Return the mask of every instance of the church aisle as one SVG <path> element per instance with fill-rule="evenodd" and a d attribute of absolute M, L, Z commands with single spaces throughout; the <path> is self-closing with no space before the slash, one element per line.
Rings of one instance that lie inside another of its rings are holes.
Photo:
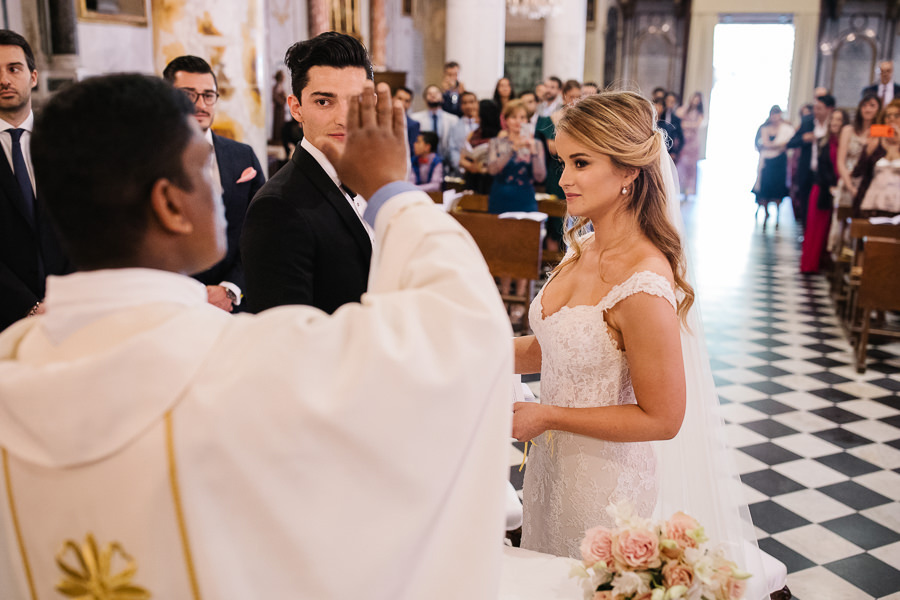
<path fill-rule="evenodd" d="M 683 205 L 712 368 L 723 407 L 723 415 L 763 550 L 787 564 L 789 589 L 799 600 L 863 600 L 875 598 L 900 598 L 900 343 L 871 348 L 866 374 L 855 372 L 852 350 L 835 319 L 824 276 L 803 277 L 798 272 L 800 246 L 790 207 L 783 206 L 777 231 L 771 219 L 766 231 L 753 222 L 754 205 L 749 197 L 712 193 L 709 185 L 699 199 Z M 513 450 L 511 480 L 521 488 L 522 473 L 517 472 L 522 453 Z M 539 395 L 539 380 L 530 384 Z"/>

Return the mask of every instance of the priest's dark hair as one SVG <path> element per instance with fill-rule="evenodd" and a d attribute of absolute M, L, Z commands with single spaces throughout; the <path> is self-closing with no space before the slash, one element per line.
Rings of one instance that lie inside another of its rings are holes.
<path fill-rule="evenodd" d="M 167 64 L 163 72 L 163 78 L 167 81 L 174 84 L 176 72 L 183 72 L 199 74 L 208 74 L 212 75 L 217 90 L 218 88 L 217 79 L 211 67 L 207 61 L 202 58 L 191 55 L 184 55 L 175 58 Z"/>
<path fill-rule="evenodd" d="M 195 109 L 187 97 L 160 78 L 136 74 L 116 74 L 93 78 L 71 85 L 53 96 L 37 117 L 31 144 L 31 152 L 39 200 L 46 209 L 74 263 L 82 269 L 122 266 L 135 257 L 149 224 L 151 190 L 158 180 L 165 179 L 190 192 L 190 179 L 183 166 L 183 155 L 194 131 L 190 125 Z"/>
<path fill-rule="evenodd" d="M 371 61 L 364 45 L 357 39 L 348 35 L 332 31 L 323 33 L 311 39 L 295 43 L 287 50 L 284 61 L 291 74 L 291 86 L 293 95 L 300 101 L 302 91 L 308 83 L 308 73 L 311 68 L 317 66 L 338 68 L 359 67 L 365 69 L 368 80 L 374 80 L 374 73 Z"/>
<path fill-rule="evenodd" d="M 0 29 L 0 46 L 17 46 L 22 48 L 26 61 L 29 72 L 34 72 L 36 69 L 35 57 L 28 41 L 21 35 L 9 29 Z"/>

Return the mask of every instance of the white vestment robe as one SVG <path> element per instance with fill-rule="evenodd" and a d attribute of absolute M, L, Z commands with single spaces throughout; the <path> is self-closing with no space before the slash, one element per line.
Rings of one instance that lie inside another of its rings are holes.
<path fill-rule="evenodd" d="M 346 305 L 330 316 L 309 306 L 284 306 L 256 315 L 230 315 L 202 301 L 116 305 L 100 295 L 84 299 L 88 308 L 101 307 L 100 314 L 59 341 L 47 331 L 54 308 L 53 285 L 48 286 L 48 315 L 23 320 L 0 334 L 0 446 L 3 450 L 3 475 L 0 479 L 0 599 L 56 599 L 98 582 L 123 590 L 139 586 L 157 599 L 352 599 L 415 600 L 496 598 L 498 594 L 510 431 L 511 330 L 494 282 L 471 238 L 421 192 L 405 192 L 389 200 L 378 215 L 369 290 L 360 303 Z M 130 285 L 151 291 L 161 272 L 130 270 Z M 96 553 L 98 568 L 82 568 L 79 556 L 89 564 Z M 75 273 L 82 283 L 91 281 L 92 273 Z"/>

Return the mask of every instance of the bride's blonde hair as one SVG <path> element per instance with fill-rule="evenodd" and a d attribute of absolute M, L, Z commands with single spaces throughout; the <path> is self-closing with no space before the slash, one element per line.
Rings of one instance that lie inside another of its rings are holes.
<path fill-rule="evenodd" d="M 660 155 L 665 143 L 665 133 L 656 127 L 657 118 L 655 110 L 648 100 L 635 93 L 626 91 L 609 91 L 586 97 L 566 109 L 556 127 L 557 133 L 564 133 L 579 144 L 608 157 L 616 168 L 624 171 L 637 169 L 638 173 L 623 208 L 634 215 L 643 234 L 664 254 L 672 269 L 677 290 L 681 292 L 678 304 L 678 314 L 683 323 L 694 300 L 694 291 L 685 279 L 686 273 L 684 249 L 678 232 L 668 218 L 666 191 L 660 167 Z M 581 238 L 589 221 L 586 217 L 579 217 L 564 233 L 564 240 L 574 253 L 554 268 L 554 274 L 567 264 L 578 259 L 582 252 Z"/>

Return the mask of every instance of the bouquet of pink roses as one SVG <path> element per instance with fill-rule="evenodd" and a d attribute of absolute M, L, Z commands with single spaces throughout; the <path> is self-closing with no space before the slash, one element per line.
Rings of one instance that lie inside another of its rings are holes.
<path fill-rule="evenodd" d="M 727 559 L 721 550 L 710 548 L 702 526 L 693 518 L 681 512 L 674 514 L 666 522 L 656 523 L 632 515 L 630 507 L 621 505 L 607 507 L 608 513 L 616 519 L 616 530 L 598 527 L 588 530 L 581 544 L 582 563 L 573 567 L 572 576 L 582 577 L 586 600 L 741 600 L 750 574 L 738 569 L 737 565 Z"/>

